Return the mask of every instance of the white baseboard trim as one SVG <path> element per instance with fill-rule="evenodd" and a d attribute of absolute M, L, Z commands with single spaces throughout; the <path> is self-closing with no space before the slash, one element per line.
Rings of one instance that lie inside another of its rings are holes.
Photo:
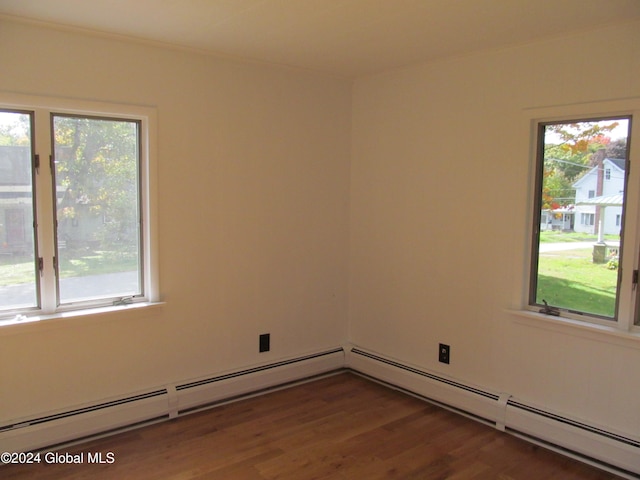
<path fill-rule="evenodd" d="M 347 364 L 350 369 L 404 390 L 478 420 L 495 425 L 495 420 L 500 414 L 498 402 L 501 395 L 473 386 L 463 384 L 452 379 L 446 378 L 355 347 L 347 351 Z"/>
<path fill-rule="evenodd" d="M 176 417 L 201 408 L 262 393 L 281 386 L 344 368 L 345 360 L 343 347 L 336 348 L 234 371 L 191 380 L 130 395 L 72 407 L 63 411 L 49 412 L 17 420 L 0 426 L 0 452 L 23 452 L 41 450 L 110 431 L 115 431 L 139 424 L 144 424 Z"/>
<path fill-rule="evenodd" d="M 0 425 L 0 451 L 19 452 L 43 450 L 82 439 L 176 417 L 217 405 L 265 393 L 332 372 L 348 370 L 510 433 L 626 478 L 640 478 L 640 437 L 620 433 L 528 404 L 502 392 L 496 392 L 422 369 L 355 346 L 335 348 L 242 369 L 189 380 L 125 396 L 73 407 L 63 411 L 50 412 Z"/>
<path fill-rule="evenodd" d="M 507 430 L 528 439 L 539 440 L 559 449 L 560 453 L 568 453 L 577 458 L 590 463 L 594 461 L 603 468 L 608 469 L 614 466 L 614 473 L 620 474 L 637 474 L 629 478 L 640 478 L 640 441 L 629 436 L 614 433 L 606 429 L 593 426 L 562 415 L 553 414 L 541 409 L 534 408 L 511 399 L 506 406 L 506 420 Z"/>
<path fill-rule="evenodd" d="M 139 423 L 148 422 L 168 417 L 167 409 L 168 401 L 166 388 L 156 390 L 130 396 L 77 407 L 64 411 L 50 412 L 13 423 L 0 426 L 0 451 L 17 452 L 26 452 L 75 440 L 80 438 L 89 436 Z"/>
<path fill-rule="evenodd" d="M 343 347 L 312 354 L 265 365 L 219 375 L 189 381 L 175 386 L 177 397 L 175 408 L 175 414 L 180 415 L 221 402 L 229 401 L 237 397 L 258 393 L 270 388 L 344 368 L 345 361 Z"/>
<path fill-rule="evenodd" d="M 424 370 L 358 347 L 354 346 L 346 351 L 347 367 L 353 371 L 472 418 L 528 440 L 626 478 L 640 478 L 640 439 L 615 432 L 529 405 L 504 393 L 491 391 Z"/>

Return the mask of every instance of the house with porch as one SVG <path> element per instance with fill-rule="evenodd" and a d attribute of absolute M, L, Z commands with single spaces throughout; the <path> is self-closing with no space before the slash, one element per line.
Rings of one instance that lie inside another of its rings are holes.
<path fill-rule="evenodd" d="M 574 231 L 579 232 L 593 234 L 599 233 L 616 235 L 620 234 L 625 183 L 625 159 L 604 158 L 604 149 L 594 154 L 600 156 L 596 160 L 596 165 L 572 185 L 575 190 L 575 212 Z"/>

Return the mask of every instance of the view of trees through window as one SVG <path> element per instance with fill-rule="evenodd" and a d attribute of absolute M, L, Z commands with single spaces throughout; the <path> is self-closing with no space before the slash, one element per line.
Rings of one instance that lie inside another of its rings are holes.
<path fill-rule="evenodd" d="M 40 306 L 42 294 L 55 297 L 57 304 L 61 304 L 138 295 L 142 294 L 142 259 L 140 227 L 139 122 L 135 120 L 55 114 L 50 115 L 51 160 L 42 158 L 37 171 L 52 183 L 51 190 L 35 191 L 33 162 L 34 112 L 0 112 L 0 310 L 13 310 Z M 55 291 L 43 281 L 42 261 L 37 260 L 43 251 L 54 251 Z M 54 192 L 51 202 L 41 202 L 48 192 Z M 48 221 L 52 228 L 44 228 Z M 34 211 L 39 211 L 37 220 Z"/>
<path fill-rule="evenodd" d="M 538 165 L 537 202 L 530 303 L 541 306 L 546 305 L 576 313 L 583 313 L 608 318 L 616 318 L 624 212 L 630 118 L 615 118 L 540 124 L 538 134 Z"/>
<path fill-rule="evenodd" d="M 103 296 L 140 294 L 140 244 L 138 186 L 138 123 L 134 121 L 91 118 L 55 115 L 53 121 L 55 179 L 57 202 L 57 258 L 60 304 Z M 98 278 L 98 285 L 87 281 L 87 274 Z"/>

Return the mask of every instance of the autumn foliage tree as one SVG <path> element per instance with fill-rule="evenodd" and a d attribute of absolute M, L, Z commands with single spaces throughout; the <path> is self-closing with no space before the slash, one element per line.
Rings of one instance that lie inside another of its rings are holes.
<path fill-rule="evenodd" d="M 554 210 L 558 208 L 572 204 L 574 200 L 574 195 L 573 183 L 593 167 L 592 159 L 594 152 L 612 147 L 612 142 L 608 134 L 620 124 L 616 120 L 607 122 L 583 122 L 552 124 L 546 126 L 545 134 L 544 159 L 544 173 L 542 195 L 542 208 Z M 615 151 L 617 153 L 626 149 L 626 144 L 622 147 L 618 141 Z"/>

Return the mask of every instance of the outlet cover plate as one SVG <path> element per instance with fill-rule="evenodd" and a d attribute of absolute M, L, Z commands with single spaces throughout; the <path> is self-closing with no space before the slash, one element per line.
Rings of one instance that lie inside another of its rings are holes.
<path fill-rule="evenodd" d="M 439 346 L 439 362 L 447 364 L 451 363 L 450 362 L 450 346 L 445 344 L 440 343 Z"/>
<path fill-rule="evenodd" d="M 264 352 L 268 352 L 270 349 L 270 335 L 271 334 L 267 333 L 265 334 L 261 334 L 259 337 L 259 351 L 260 353 Z"/>

